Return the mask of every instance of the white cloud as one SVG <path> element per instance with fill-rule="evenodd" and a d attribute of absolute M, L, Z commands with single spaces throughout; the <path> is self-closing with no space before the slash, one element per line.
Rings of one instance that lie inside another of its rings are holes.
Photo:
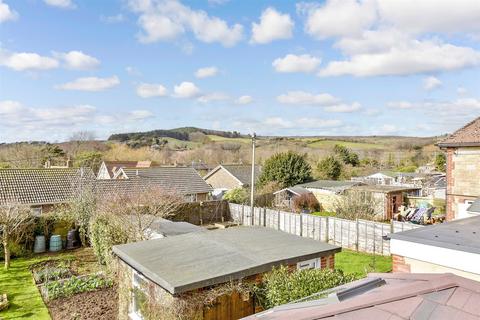
<path fill-rule="evenodd" d="M 328 112 L 337 113 L 349 113 L 357 111 L 361 109 L 361 105 L 357 102 L 355 102 L 351 104 L 337 104 L 330 106 L 325 107 L 324 110 Z"/>
<path fill-rule="evenodd" d="M 219 71 L 217 67 L 211 66 L 213 67 L 206 67 L 198 69 L 195 73 L 195 77 L 199 78 L 203 78 L 212 77 L 217 75 Z"/>
<path fill-rule="evenodd" d="M 295 121 L 295 125 L 305 128 L 331 128 L 338 127 L 342 125 L 342 121 L 337 119 L 332 119 L 312 118 L 300 118 Z"/>
<path fill-rule="evenodd" d="M 397 126 L 390 124 L 383 124 L 378 130 L 378 134 L 383 135 L 393 134 L 398 132 L 399 130 L 397 127 Z"/>
<path fill-rule="evenodd" d="M 441 86 L 442 84 L 442 83 L 438 78 L 431 76 L 423 79 L 423 86 L 425 90 L 432 90 Z"/>
<path fill-rule="evenodd" d="M 145 120 L 145 119 L 154 117 L 154 115 L 151 111 L 145 110 L 131 110 L 127 115 L 130 120 L 138 121 L 139 120 Z"/>
<path fill-rule="evenodd" d="M 45 3 L 50 6 L 58 7 L 64 9 L 72 9 L 76 7 L 76 5 L 70 0 L 44 0 Z"/>
<path fill-rule="evenodd" d="M 286 94 L 282 94 L 277 97 L 277 101 L 284 104 L 307 105 L 317 105 L 326 106 L 335 104 L 339 102 L 339 99 L 331 95 L 326 93 L 318 94 L 313 94 L 308 92 L 300 91 L 290 91 Z"/>
<path fill-rule="evenodd" d="M 181 84 L 174 86 L 174 97 L 181 98 L 193 98 L 198 96 L 201 92 L 200 90 L 194 83 L 190 82 L 182 82 Z"/>
<path fill-rule="evenodd" d="M 55 86 L 56 89 L 65 90 L 92 91 L 90 92 L 102 91 L 113 87 L 121 83 L 117 76 L 113 76 L 108 78 L 90 77 L 79 78 L 71 82 L 67 82 L 67 83 Z"/>
<path fill-rule="evenodd" d="M 54 53 L 55 57 L 63 61 L 67 69 L 82 70 L 90 70 L 95 68 L 100 65 L 100 61 L 94 57 L 86 54 L 81 51 L 70 51 L 66 53 Z"/>
<path fill-rule="evenodd" d="M 59 65 L 58 61 L 50 57 L 42 56 L 36 53 L 21 52 L 19 53 L 11 53 L 4 50 L 0 49 L 0 65 L 7 67 L 16 71 L 24 71 L 45 70 L 57 68 Z"/>
<path fill-rule="evenodd" d="M 219 18 L 210 16 L 204 10 L 194 10 L 189 7 L 184 5 L 177 0 L 130 0 L 129 3 L 131 9 L 140 15 L 138 22 L 143 31 L 139 36 L 139 40 L 144 43 L 148 43 L 171 40 L 188 31 L 191 31 L 197 40 L 207 43 L 212 43 L 217 42 L 226 47 L 231 47 L 243 38 L 243 26 L 239 24 L 229 26 L 226 21 Z"/>
<path fill-rule="evenodd" d="M 283 14 L 271 7 L 269 7 L 262 12 L 259 23 L 252 23 L 252 32 L 251 43 L 265 44 L 271 42 L 275 40 L 288 39 L 292 37 L 292 32 L 294 27 L 294 23 L 289 14 Z"/>
<path fill-rule="evenodd" d="M 289 73 L 290 72 L 302 72 L 309 73 L 314 72 L 317 68 L 321 61 L 320 59 L 312 56 L 308 54 L 298 55 L 291 54 L 287 54 L 284 58 L 278 58 L 273 61 L 272 65 L 277 72 Z"/>
<path fill-rule="evenodd" d="M 370 27 L 375 22 L 376 16 L 375 5 L 374 1 L 368 0 L 359 2 L 356 0 L 328 0 L 322 5 L 301 3 L 297 5 L 297 11 L 306 16 L 305 29 L 306 32 L 316 38 L 321 39 L 332 37 L 358 35 L 366 28 Z"/>
<path fill-rule="evenodd" d="M 456 90 L 457 94 L 460 95 L 466 95 L 468 91 L 466 88 L 462 87 L 458 87 Z"/>
<path fill-rule="evenodd" d="M 443 71 L 459 69 L 480 64 L 480 52 L 468 47 L 461 47 L 443 43 L 439 41 L 428 40 L 422 41 L 412 39 L 405 43 L 400 43 L 391 47 L 387 50 L 378 52 L 354 54 L 347 60 L 330 62 L 326 67 L 319 72 L 319 76 L 338 76 L 343 75 L 366 76 L 401 75 L 439 71 Z"/>
<path fill-rule="evenodd" d="M 415 107 L 415 105 L 410 102 L 406 101 L 393 101 L 393 102 L 386 103 L 388 107 L 396 109 L 411 109 Z"/>
<path fill-rule="evenodd" d="M 0 1 L 0 23 L 4 23 L 3 22 L 16 20 L 18 17 L 18 13 L 9 7 L 9 5 L 1 0 Z"/>
<path fill-rule="evenodd" d="M 125 21 L 125 16 L 119 13 L 119 14 L 108 16 L 104 16 L 103 14 L 100 18 L 101 21 L 108 24 L 120 23 L 124 21 Z"/>
<path fill-rule="evenodd" d="M 292 122 L 291 122 L 280 117 L 268 117 L 270 118 L 266 118 L 263 122 L 263 124 L 270 127 L 281 128 L 289 128 L 293 126 Z"/>
<path fill-rule="evenodd" d="M 141 83 L 141 84 L 137 86 L 136 91 L 137 95 L 143 98 L 160 97 L 166 96 L 167 94 L 167 90 L 163 85 L 159 84 L 158 84 Z"/>
<path fill-rule="evenodd" d="M 253 102 L 253 98 L 251 96 L 247 95 L 242 95 L 244 96 L 241 96 L 235 100 L 235 103 L 241 105 L 245 105 L 249 104 Z"/>
<path fill-rule="evenodd" d="M 0 115 L 4 116 L 16 113 L 23 110 L 23 106 L 19 102 L 10 100 L 3 100 L 5 101 L 0 101 Z"/>
<path fill-rule="evenodd" d="M 197 100 L 199 102 L 204 103 L 208 103 L 214 101 L 223 101 L 228 100 L 231 98 L 227 94 L 219 92 L 213 92 L 215 93 L 210 93 L 199 97 Z"/>
<path fill-rule="evenodd" d="M 126 72 L 131 76 L 140 76 L 141 74 L 141 72 L 136 68 L 131 66 L 127 66 L 125 69 Z"/>

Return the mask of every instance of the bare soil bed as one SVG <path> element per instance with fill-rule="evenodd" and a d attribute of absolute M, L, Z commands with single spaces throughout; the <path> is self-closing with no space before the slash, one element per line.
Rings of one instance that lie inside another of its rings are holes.
<path fill-rule="evenodd" d="M 116 287 L 109 288 L 97 291 L 80 293 L 67 298 L 61 298 L 48 302 L 47 305 L 53 320 L 85 320 L 89 319 L 102 320 L 113 320 L 117 319 L 118 311 L 118 296 Z"/>

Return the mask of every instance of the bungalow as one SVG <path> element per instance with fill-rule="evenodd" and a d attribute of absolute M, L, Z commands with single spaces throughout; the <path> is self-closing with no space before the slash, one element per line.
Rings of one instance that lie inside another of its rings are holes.
<path fill-rule="evenodd" d="M 439 147 L 446 151 L 447 155 L 447 164 L 446 168 L 447 184 L 447 191 L 446 198 L 447 206 L 446 219 L 450 220 L 467 217 L 467 208 L 472 204 L 474 200 L 480 197 L 480 117 L 479 117 L 458 130 L 442 141 L 438 143 Z"/>
<path fill-rule="evenodd" d="M 93 185 L 95 178 L 92 170 L 87 168 L 43 168 L 41 169 L 0 169 L 0 205 L 11 203 L 16 203 L 31 206 L 37 214 L 51 210 L 54 205 L 69 202 L 82 188 Z"/>
<path fill-rule="evenodd" d="M 288 320 L 292 319 L 313 320 L 321 319 L 352 320 L 390 320 L 413 319 L 429 320 L 444 319 L 479 319 L 480 313 L 478 303 L 480 288 L 480 283 L 475 281 L 451 274 L 419 274 L 382 273 L 378 274 L 369 274 L 367 278 L 344 285 L 327 291 L 319 293 L 307 300 L 278 306 L 264 312 L 249 316 L 244 320 Z"/>
<path fill-rule="evenodd" d="M 136 179 L 140 178 L 146 184 L 153 186 L 157 186 L 174 190 L 185 197 L 189 201 L 193 202 L 200 201 L 205 201 L 209 199 L 209 195 L 213 190 L 202 178 L 194 168 L 188 167 L 155 167 L 151 168 L 121 168 L 118 173 L 126 178 L 124 179 Z"/>
<path fill-rule="evenodd" d="M 419 228 L 390 235 L 390 248 L 393 259 L 393 272 L 399 272 L 426 273 L 443 273 L 448 272 L 479 281 L 480 277 L 480 216 L 462 219 L 440 224 Z"/>
<path fill-rule="evenodd" d="M 219 165 L 202 178 L 214 189 L 214 194 L 220 194 L 226 191 L 237 188 L 248 188 L 251 183 L 251 179 L 252 169 L 251 165 Z M 257 180 L 261 172 L 261 167 L 255 164 L 254 170 L 254 174 Z"/>
<path fill-rule="evenodd" d="M 334 254 L 341 251 L 340 247 L 270 229 L 259 227 L 235 227 L 202 232 L 196 232 L 170 237 L 114 246 L 113 251 L 118 258 L 119 290 L 119 320 L 128 319 L 143 319 L 145 310 L 157 312 L 165 316 L 168 312 L 181 313 L 187 318 L 204 319 L 237 319 L 255 313 L 256 304 L 252 296 L 235 290 L 227 290 L 228 286 L 235 282 L 250 283 L 258 281 L 264 273 L 271 271 L 273 267 L 284 265 L 293 268 L 334 268 Z M 193 314 L 185 315 L 185 311 L 174 307 L 183 306 L 189 308 Z M 209 299 L 204 296 L 215 292 L 219 295 Z"/>
<path fill-rule="evenodd" d="M 344 181 L 322 180 L 315 181 L 297 185 L 296 187 L 301 187 L 312 193 L 320 204 L 323 210 L 328 211 L 334 211 L 334 206 L 336 201 L 340 198 L 344 191 L 354 186 L 363 184 L 361 182 L 351 181 Z"/>
<path fill-rule="evenodd" d="M 114 178 L 118 179 L 125 178 L 119 174 L 119 169 L 124 168 L 148 168 L 152 166 L 152 161 L 103 161 L 101 165 L 97 174 L 97 179 L 114 179 Z"/>

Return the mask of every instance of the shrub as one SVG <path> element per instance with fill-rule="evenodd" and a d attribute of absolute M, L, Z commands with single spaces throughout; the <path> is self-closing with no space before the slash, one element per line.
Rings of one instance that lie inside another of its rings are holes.
<path fill-rule="evenodd" d="M 341 270 L 321 269 L 315 269 L 297 270 L 291 273 L 287 267 L 282 267 L 274 269 L 263 277 L 262 284 L 254 289 L 254 291 L 263 308 L 271 308 L 275 306 L 291 302 L 334 287 L 356 280 L 356 274 L 344 274 Z"/>
<path fill-rule="evenodd" d="M 332 180 L 338 180 L 338 179 L 342 173 L 342 163 L 333 156 L 328 156 L 320 161 L 317 165 L 317 171 L 319 178 L 323 179 Z"/>
<path fill-rule="evenodd" d="M 112 257 L 112 246 L 118 244 L 126 243 L 128 239 L 126 233 L 121 229 L 110 223 L 108 216 L 104 215 L 98 215 L 91 221 L 90 226 L 90 231 L 89 236 L 92 247 L 95 255 L 97 259 L 100 264 L 110 264 Z"/>
<path fill-rule="evenodd" d="M 295 196 L 293 199 L 293 208 L 296 212 L 300 212 L 304 210 L 308 210 L 310 212 L 315 211 L 319 211 L 321 207 L 320 204 L 313 194 L 309 193 L 307 193 L 299 196 Z"/>
<path fill-rule="evenodd" d="M 44 289 L 48 300 L 56 299 L 62 297 L 68 297 L 72 295 L 84 292 L 95 291 L 95 290 L 109 287 L 113 285 L 113 281 L 112 280 L 100 275 L 90 275 L 86 277 L 72 277 L 67 280 L 58 280 L 45 283 Z"/>
<path fill-rule="evenodd" d="M 248 191 L 243 188 L 237 188 L 230 190 L 224 194 L 223 199 L 229 202 L 239 204 L 243 204 L 248 202 Z"/>
<path fill-rule="evenodd" d="M 440 153 L 436 155 L 435 160 L 435 166 L 436 170 L 441 172 L 445 172 L 446 168 L 446 157 L 445 153 Z"/>
<path fill-rule="evenodd" d="M 337 217 L 345 219 L 353 220 L 357 219 L 374 220 L 377 213 L 381 211 L 379 202 L 373 197 L 371 193 L 365 192 L 350 191 L 335 201 L 334 206 L 335 211 Z"/>
<path fill-rule="evenodd" d="M 265 161 L 261 174 L 259 178 L 260 185 L 264 185 L 270 182 L 274 181 L 280 184 L 281 187 L 286 187 L 295 185 L 310 181 L 312 179 L 311 172 L 311 168 L 306 159 L 306 154 L 302 155 L 290 151 L 285 153 L 279 153 L 274 155 Z"/>

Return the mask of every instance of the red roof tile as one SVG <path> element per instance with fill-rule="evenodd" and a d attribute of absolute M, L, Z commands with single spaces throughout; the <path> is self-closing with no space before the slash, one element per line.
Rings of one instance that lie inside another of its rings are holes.
<path fill-rule="evenodd" d="M 473 146 L 480 146 L 480 116 L 460 129 L 456 131 L 445 139 L 438 143 L 438 147 L 450 147 Z"/>

